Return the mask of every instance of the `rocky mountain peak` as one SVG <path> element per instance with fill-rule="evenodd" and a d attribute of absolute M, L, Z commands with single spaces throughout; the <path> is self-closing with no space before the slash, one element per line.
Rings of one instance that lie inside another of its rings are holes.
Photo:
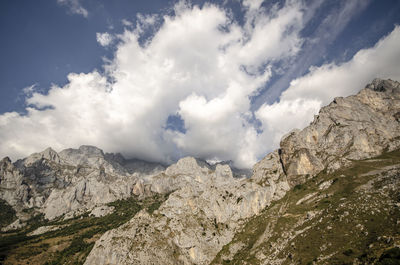
<path fill-rule="evenodd" d="M 59 153 L 60 158 L 66 163 L 77 166 L 78 165 L 86 165 L 92 167 L 97 167 L 104 166 L 105 162 L 104 152 L 100 149 L 96 147 L 87 145 L 83 145 L 76 149 L 71 148 L 63 150 Z"/>
<path fill-rule="evenodd" d="M 50 147 L 49 147 L 44 150 L 44 151 L 37 153 L 32 154 L 23 160 L 23 163 L 26 165 L 31 165 L 37 161 L 42 159 L 46 159 L 50 161 L 52 161 L 56 163 L 60 163 L 61 161 L 59 156 L 57 152 Z"/>
<path fill-rule="evenodd" d="M 7 156 L 3 158 L 0 162 L 0 164 L 3 164 L 1 165 L 6 164 L 11 164 L 11 159 Z"/>
<path fill-rule="evenodd" d="M 0 162 L 0 173 L 5 175 L 6 171 L 11 171 L 14 167 L 12 163 L 10 158 L 8 157 L 4 157 Z M 0 175 L 0 181 L 1 183 L 2 176 Z"/>
<path fill-rule="evenodd" d="M 399 82 L 388 79 L 387 80 L 378 78 L 375 78 L 371 83 L 366 86 L 367 89 L 370 89 L 379 92 L 391 91 L 394 89 L 399 89 L 400 85 L 400 83 Z"/>
<path fill-rule="evenodd" d="M 104 154 L 102 150 L 94 146 L 84 145 L 83 145 L 76 149 L 70 148 L 62 150 L 59 154 L 62 158 L 68 161 L 75 163 L 84 162 L 92 158 L 100 158 L 100 159 L 104 158 Z"/>
<path fill-rule="evenodd" d="M 210 165 L 209 165 L 204 161 L 191 157 L 186 157 L 178 160 L 177 163 L 170 166 L 166 169 L 165 174 L 172 176 L 173 175 L 179 175 L 183 174 L 186 175 L 190 175 L 203 174 L 209 172 L 211 169 Z"/>
<path fill-rule="evenodd" d="M 293 184 L 303 181 L 305 176 L 309 175 L 313 176 L 325 169 L 329 172 L 351 165 L 351 160 L 360 160 L 381 154 L 384 150 L 389 151 L 394 150 L 400 147 L 400 124 L 398 119 L 400 106 L 400 82 L 389 80 L 375 79 L 356 95 L 343 98 L 336 98 L 331 104 L 322 108 L 311 124 L 302 130 L 295 130 L 282 138 L 280 145 L 281 159 L 283 168 Z"/>
<path fill-rule="evenodd" d="M 95 146 L 87 145 L 81 145 L 78 149 L 80 153 L 81 153 L 88 156 L 97 156 L 104 157 L 104 151 L 99 148 Z"/>

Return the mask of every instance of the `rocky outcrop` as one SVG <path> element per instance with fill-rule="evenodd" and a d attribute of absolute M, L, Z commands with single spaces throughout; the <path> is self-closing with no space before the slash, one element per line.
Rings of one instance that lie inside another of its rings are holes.
<path fill-rule="evenodd" d="M 329 105 L 323 108 L 308 127 L 302 130 L 295 130 L 282 139 L 280 149 L 272 152 L 254 166 L 252 178 L 232 178 L 232 172 L 228 166 L 218 165 L 214 168 L 203 162 L 192 158 L 184 158 L 152 179 L 152 192 L 171 193 L 167 201 L 153 215 L 143 211 L 126 224 L 116 229 L 107 232 L 96 243 L 85 264 L 157 264 L 161 260 L 166 264 L 209 264 L 223 246 L 231 242 L 235 233 L 242 230 L 247 220 L 256 216 L 273 201 L 281 199 L 290 190 L 290 186 L 305 182 L 308 176 L 314 176 L 323 170 L 331 172 L 343 167 L 350 166 L 353 160 L 358 160 L 378 155 L 385 151 L 393 150 L 400 147 L 400 132 L 399 117 L 400 103 L 399 82 L 376 79 L 358 94 L 347 98 L 337 98 Z M 326 190 L 334 181 L 329 179 L 329 184 L 321 183 L 322 190 Z M 240 249 L 240 246 L 232 245 L 232 248 Z"/>
<path fill-rule="evenodd" d="M 330 172 L 351 164 L 351 160 L 360 160 L 378 155 L 385 151 L 390 151 L 400 147 L 400 125 L 398 116 L 400 112 L 400 82 L 389 80 L 376 79 L 356 95 L 345 98 L 335 98 L 333 102 L 327 106 L 322 108 L 311 124 L 303 130 L 294 130 L 282 139 L 280 147 L 283 166 L 292 184 L 302 181 L 302 176 L 309 175 L 315 175 L 325 169 Z"/>
<path fill-rule="evenodd" d="M 254 165 L 253 170 L 253 174 L 251 178 L 253 181 L 264 187 L 273 187 L 272 190 L 274 191 L 273 198 L 274 200 L 282 198 L 289 189 L 290 189 L 288 180 L 284 171 L 283 168 L 280 156 L 280 153 L 277 149 L 269 154 L 260 161 Z"/>
<path fill-rule="evenodd" d="M 168 168 L 164 173 L 153 178 L 152 189 L 157 192 L 172 192 L 169 197 L 156 212 L 150 214 L 144 211 L 137 215 L 128 223 L 116 229 L 106 232 L 96 243 L 85 264 L 158 264 L 162 260 L 164 264 L 208 264 L 221 248 L 231 240 L 235 233 L 246 219 L 258 214 L 275 199 L 281 198 L 289 187 L 282 174 L 282 169 L 270 178 L 264 174 L 267 166 L 271 165 L 279 170 L 279 164 L 275 156 L 259 163 L 255 170 L 255 174 L 261 178 L 256 180 L 244 178 L 234 178 L 229 165 L 217 165 L 213 167 L 202 161 L 190 157 L 184 158 Z"/>
<path fill-rule="evenodd" d="M 30 185 L 31 180 L 29 177 L 25 177 L 24 173 L 12 163 L 10 159 L 7 157 L 0 161 L 0 198 L 4 200 L 15 209 L 18 217 L 25 219 L 26 216 L 22 213 L 22 209 L 27 208 L 35 207 L 39 207 L 43 204 L 44 200 L 41 190 L 35 185 Z"/>
<path fill-rule="evenodd" d="M 215 175 L 217 179 L 234 178 L 230 166 L 220 164 L 212 166 L 203 161 L 189 157 L 180 160 L 166 169 L 162 164 L 150 163 L 135 159 L 127 160 L 120 154 L 106 154 L 99 148 L 92 146 L 82 146 L 77 149 L 66 149 L 58 153 L 50 148 L 13 163 L 6 157 L 0 163 L 0 197 L 15 209 L 18 217 L 26 221 L 31 215 L 26 215 L 24 209 L 31 208 L 29 212 L 33 214 L 41 211 L 49 221 L 65 214 L 65 218 L 70 218 L 117 200 L 135 196 L 142 198 L 157 193 L 165 194 L 175 191 L 196 181 L 200 183 L 206 183 L 211 173 Z"/>
<path fill-rule="evenodd" d="M 39 153 L 35 153 L 26 158 L 13 163 L 7 157 L 0 161 L 0 197 L 15 209 L 19 218 L 24 220 L 30 217 L 22 209 L 33 208 L 33 213 L 42 211 L 47 219 L 53 219 L 65 214 L 73 218 L 74 212 L 83 213 L 97 206 L 106 204 L 113 201 L 129 197 L 133 195 L 142 196 L 147 194 L 145 189 L 137 190 L 139 183 L 144 185 L 143 179 L 159 172 L 165 168 L 160 164 L 141 162 L 142 168 L 135 167 L 130 160 L 125 160 L 121 155 L 105 154 L 99 148 L 91 146 L 82 146 L 77 149 L 67 149 L 58 153 L 50 148 Z M 129 164 L 128 169 L 123 166 Z"/>

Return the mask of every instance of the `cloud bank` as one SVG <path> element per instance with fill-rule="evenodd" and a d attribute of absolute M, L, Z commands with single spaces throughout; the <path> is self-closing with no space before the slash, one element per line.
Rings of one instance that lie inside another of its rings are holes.
<path fill-rule="evenodd" d="M 262 1 L 243 1 L 244 23 L 239 25 L 229 10 L 212 4 L 206 4 L 201 8 L 182 1 L 175 5 L 172 14 L 146 16 L 140 15 L 135 28 L 130 27 L 116 39 L 114 59 L 105 65 L 105 73 L 94 72 L 68 75 L 69 83 L 62 87 L 55 85 L 45 94 L 32 91 L 27 97 L 27 113 L 23 115 L 13 112 L 0 114 L 0 154 L 18 158 L 51 146 L 57 150 L 87 144 L 95 145 L 109 152 L 120 152 L 126 156 L 167 163 L 187 155 L 213 160 L 232 160 L 237 167 L 250 167 L 261 157 L 278 145 L 280 137 L 294 127 L 304 127 L 323 104 L 327 104 L 333 97 L 354 93 L 376 76 L 400 79 L 400 52 L 397 47 L 400 42 L 400 28 L 396 28 L 372 48 L 359 51 L 350 61 L 340 65 L 328 64 L 312 68 L 308 74 L 291 82 L 290 86 L 282 95 L 279 102 L 270 105 L 264 104 L 256 111 L 251 111 L 250 97 L 256 95 L 271 77 L 272 63 L 289 60 L 296 57 L 303 43 L 300 33 L 304 26 L 304 7 L 300 1 L 287 1 L 285 5 L 266 10 L 261 5 Z M 182 121 L 185 130 L 177 130 L 167 126 L 171 116 Z M 97 37 L 101 45 L 103 35 Z"/>

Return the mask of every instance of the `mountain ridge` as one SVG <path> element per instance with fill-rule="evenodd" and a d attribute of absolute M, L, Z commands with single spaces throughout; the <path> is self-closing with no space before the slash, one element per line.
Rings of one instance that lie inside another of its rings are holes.
<path fill-rule="evenodd" d="M 339 205 L 347 201 L 359 225 L 376 227 L 357 218 L 363 214 L 354 205 L 359 204 L 367 209 L 366 201 L 358 201 L 358 197 L 351 194 L 364 194 L 377 199 L 386 210 L 382 212 L 382 218 L 388 218 L 388 210 L 396 219 L 399 212 L 395 202 L 400 169 L 397 151 L 400 147 L 400 83 L 396 81 L 375 79 L 356 95 L 343 98 L 335 98 L 332 103 L 322 108 L 311 124 L 302 130 L 294 130 L 282 138 L 280 148 L 270 153 L 254 165 L 252 177 L 248 178 L 235 178 L 231 168 L 226 164 L 211 165 L 191 157 L 183 158 L 176 163 L 153 173 L 148 171 L 131 173 L 120 164 L 124 161 L 122 156 L 104 154 L 99 148 L 86 146 L 78 149 L 67 149 L 58 153 L 49 148 L 13 164 L 6 157 L 0 164 L 0 197 L 14 206 L 21 224 L 30 217 L 22 209 L 30 208 L 56 223 L 59 218 L 67 219 L 76 216 L 87 218 L 85 214 L 95 209 L 102 213 L 96 218 L 103 218 L 115 214 L 115 209 L 103 208 L 116 200 L 134 198 L 141 200 L 165 195 L 164 201 L 160 201 L 151 210 L 141 209 L 127 222 L 104 232 L 80 261 L 86 264 L 156 264 L 161 260 L 166 264 L 227 264 L 231 261 L 235 264 L 286 264 L 310 262 L 325 264 L 333 257 L 349 261 L 352 254 L 347 251 L 348 256 L 319 249 L 320 253 L 327 252 L 325 256 L 317 255 L 315 246 L 309 246 L 314 252 L 304 255 L 290 248 L 300 236 L 311 237 L 304 225 L 309 223 L 311 227 L 317 227 L 317 218 L 327 226 L 319 228 L 322 234 L 337 224 L 326 221 L 322 216 L 335 216 L 334 207 L 350 211 Z M 390 246 L 394 247 L 399 243 L 398 228 L 399 223 L 384 222 L 392 230 L 377 231 L 394 238 Z M 360 255 L 364 252 L 374 260 L 383 254 L 383 245 L 378 243 L 371 253 L 360 247 L 351 251 Z M 354 262 L 364 260 L 360 257 L 351 257 Z M 371 240 L 363 236 L 358 238 L 362 242 Z M 373 157 L 378 157 L 382 162 L 375 163 Z M 335 245 L 335 249 L 342 249 L 341 245 Z M 290 226 L 286 225 L 286 219 L 291 221 Z M 339 220 L 347 220 L 348 214 Z"/>

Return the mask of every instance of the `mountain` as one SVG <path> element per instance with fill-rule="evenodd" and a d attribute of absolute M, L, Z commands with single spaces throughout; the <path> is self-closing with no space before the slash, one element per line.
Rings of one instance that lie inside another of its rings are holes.
<path fill-rule="evenodd" d="M 0 258 L 7 264 L 45 264 L 181 264 L 398 264 L 400 257 L 400 191 L 400 82 L 376 79 L 356 95 L 344 98 L 335 98 L 333 102 L 320 110 L 310 125 L 302 130 L 294 130 L 282 138 L 279 149 L 269 154 L 255 165 L 250 178 L 237 176 L 238 172 L 225 163 L 210 165 L 204 161 L 190 157 L 183 158 L 166 168 L 162 165 L 135 160 L 127 160 L 119 154 L 105 154 L 100 149 L 90 146 L 64 150 L 58 153 L 51 148 L 13 163 L 6 157 L 0 163 L 0 204 L 4 213 L 3 232 L 0 242 Z"/>
<path fill-rule="evenodd" d="M 96 206 L 101 205 L 120 199 L 129 197 L 133 195 L 143 195 L 144 191 L 139 188 L 143 185 L 143 178 L 156 174 L 164 169 L 162 165 L 137 161 L 127 161 L 120 155 L 104 154 L 102 150 L 92 146 L 82 146 L 77 149 L 67 149 L 58 153 L 50 148 L 13 163 L 6 157 L 0 163 L 0 197 L 15 209 L 20 221 L 25 221 L 32 215 L 25 215 L 26 209 L 31 209 L 31 212 L 42 212 L 48 220 L 65 215 L 71 216 L 84 212 Z"/>

